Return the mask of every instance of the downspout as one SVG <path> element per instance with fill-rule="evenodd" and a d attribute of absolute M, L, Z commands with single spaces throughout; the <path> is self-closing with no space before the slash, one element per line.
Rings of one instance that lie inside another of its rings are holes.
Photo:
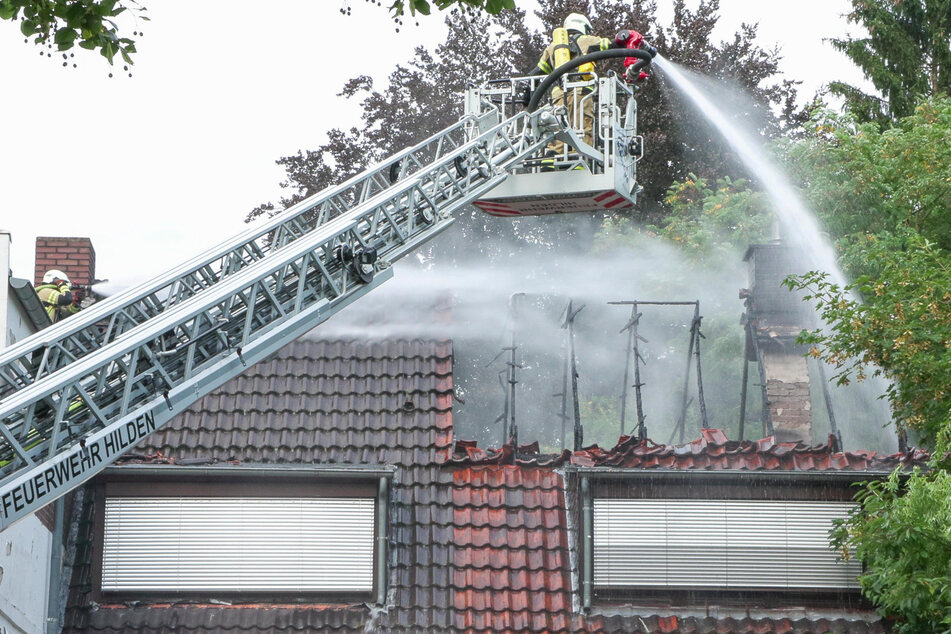
<path fill-rule="evenodd" d="M 63 567 L 63 548 L 65 513 L 65 505 L 63 497 L 55 500 L 54 515 L 55 519 L 52 534 L 48 583 L 47 625 L 46 630 L 47 634 L 58 634 L 62 631 L 60 596 L 60 589 Z"/>
<path fill-rule="evenodd" d="M 593 517 L 592 498 L 590 494 L 590 484 L 587 476 L 581 475 L 582 514 L 582 546 L 583 554 L 582 577 L 582 610 L 590 609 L 592 602 L 593 570 Z"/>
<path fill-rule="evenodd" d="M 386 529 L 388 513 L 388 502 L 389 490 L 387 477 L 380 477 L 379 484 L 377 507 L 376 536 L 376 564 L 375 568 L 377 595 L 377 604 L 382 606 L 386 603 L 387 561 L 387 533 Z"/>

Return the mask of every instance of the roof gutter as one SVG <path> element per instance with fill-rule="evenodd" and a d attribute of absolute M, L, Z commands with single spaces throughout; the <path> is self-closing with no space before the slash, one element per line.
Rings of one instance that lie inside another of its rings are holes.
<path fill-rule="evenodd" d="M 37 332 L 51 325 L 52 323 L 37 294 L 33 286 L 28 280 L 14 277 L 9 277 L 9 283 L 11 288 L 18 301 Z"/>
<path fill-rule="evenodd" d="M 825 481 L 831 479 L 849 481 L 879 479 L 887 476 L 893 471 L 850 471 L 846 470 L 808 471 L 764 470 L 759 471 L 739 470 L 669 470 L 626 468 L 566 466 L 564 471 L 576 473 L 581 476 L 601 480 L 613 479 L 632 480 L 679 478 L 748 480 L 776 479 Z"/>
<path fill-rule="evenodd" d="M 169 465 L 131 464 L 107 467 L 102 474 L 109 476 L 166 476 L 170 475 L 193 476 L 231 476 L 238 477 L 251 476 L 265 478 L 279 478 L 290 477 L 294 478 L 309 477 L 324 479 L 382 478 L 391 479 L 396 471 L 396 467 L 388 465 L 298 465 L 233 464 L 227 463 L 219 465 L 198 466 L 190 465 Z"/>

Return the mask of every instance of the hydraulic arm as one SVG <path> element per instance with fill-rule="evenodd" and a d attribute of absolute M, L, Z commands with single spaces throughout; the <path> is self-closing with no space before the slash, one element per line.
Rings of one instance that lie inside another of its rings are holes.
<path fill-rule="evenodd" d="M 455 211 L 490 192 L 556 138 L 577 139 L 567 122 L 549 107 L 510 114 L 485 98 L 482 108 L 474 108 L 458 123 L 340 185 L 320 193 L 164 275 L 104 301 L 13 346 L 0 355 L 0 530 L 80 485 L 199 398 L 335 314 L 339 310 L 393 276 L 391 264 L 449 227 Z"/>

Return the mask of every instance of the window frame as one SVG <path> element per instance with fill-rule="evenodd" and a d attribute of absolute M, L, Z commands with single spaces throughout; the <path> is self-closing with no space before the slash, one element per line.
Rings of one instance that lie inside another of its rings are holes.
<path fill-rule="evenodd" d="M 861 594 L 860 588 L 817 588 L 807 589 L 705 587 L 607 588 L 594 586 L 593 555 L 593 500 L 597 498 L 620 498 L 666 500 L 820 501 L 853 502 L 854 483 L 881 478 L 887 474 L 868 472 L 701 471 L 664 471 L 641 469 L 579 467 L 571 470 L 576 476 L 578 532 L 574 544 L 578 548 L 582 602 L 585 608 L 640 604 L 661 604 L 677 607 L 717 604 L 736 607 L 754 605 L 765 608 L 783 608 L 792 606 L 833 607 L 848 603 L 856 608 L 869 609 L 873 607 Z M 585 515 L 592 512 L 590 534 L 585 524 Z"/>
<path fill-rule="evenodd" d="M 376 602 L 377 598 L 385 595 L 386 571 L 379 568 L 386 565 L 386 553 L 381 553 L 380 526 L 382 512 L 389 505 L 381 497 L 384 491 L 389 495 L 389 484 L 395 470 L 389 467 L 337 466 L 328 468 L 281 465 L 231 465 L 206 467 L 135 465 L 108 468 L 93 485 L 93 549 L 90 561 L 91 600 L 98 602 L 183 600 L 200 601 L 207 598 L 256 602 L 297 602 L 303 597 L 310 601 L 333 603 Z M 187 591 L 150 590 L 104 590 L 102 585 L 106 499 L 112 497 L 154 497 L 303 498 L 367 498 L 373 500 L 372 553 L 372 586 L 369 591 L 335 590 L 313 591 L 233 591 L 214 589 Z"/>

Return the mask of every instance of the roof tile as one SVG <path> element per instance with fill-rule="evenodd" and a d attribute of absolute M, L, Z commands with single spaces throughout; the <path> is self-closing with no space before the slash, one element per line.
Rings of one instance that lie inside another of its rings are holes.
<path fill-rule="evenodd" d="M 661 632 L 884 631 L 881 619 L 768 619 L 659 616 L 651 613 L 614 615 L 580 614 L 572 610 L 572 575 L 564 481 L 554 467 L 568 464 L 653 469 L 723 469 L 874 470 L 915 461 L 915 456 L 881 456 L 865 452 L 838 454 L 826 446 L 778 445 L 773 438 L 736 443 L 717 430 L 704 430 L 697 441 L 674 447 L 624 438 L 611 450 L 592 448 L 553 455 L 540 454 L 537 444 L 485 450 L 465 441 L 454 441 L 452 425 L 452 349 L 448 342 L 411 341 L 369 343 L 332 341 L 295 343 L 198 402 L 141 447 L 137 460 L 169 465 L 234 459 L 257 462 L 392 464 L 398 466 L 391 491 L 389 601 L 382 611 L 359 605 L 308 606 L 304 605 L 217 606 L 210 605 L 92 606 L 85 599 L 89 584 L 91 547 L 79 545 L 65 632 L 239 632 L 290 631 Z M 81 535 L 91 533 L 91 505 L 85 505 Z"/>
<path fill-rule="evenodd" d="M 556 466 L 568 463 L 575 466 L 678 470 L 719 470 L 858 471 L 886 473 L 897 467 L 907 469 L 926 464 L 929 454 L 917 449 L 904 453 L 886 455 L 868 451 L 844 452 L 835 450 L 832 436 L 827 444 L 812 446 L 801 443 L 777 443 L 772 436 L 754 441 L 729 441 L 720 429 L 704 429 L 699 439 L 681 445 L 662 445 L 649 440 L 639 441 L 634 437 L 622 436 L 614 448 L 606 450 L 595 445 L 578 451 L 553 456 L 529 451 L 532 446 L 521 446 L 516 453 L 511 446 L 482 450 L 470 441 L 457 440 L 450 463 L 461 466 L 513 463 L 528 466 Z M 542 505 L 550 504 L 550 499 L 543 496 L 531 499 Z"/>

